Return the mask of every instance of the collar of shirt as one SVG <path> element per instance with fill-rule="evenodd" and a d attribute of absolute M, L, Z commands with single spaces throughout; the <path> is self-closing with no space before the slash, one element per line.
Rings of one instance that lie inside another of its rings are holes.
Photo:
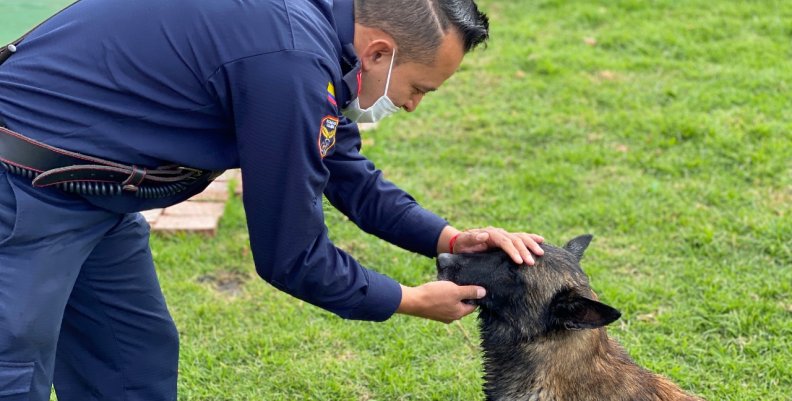
<path fill-rule="evenodd" d="M 354 49 L 354 36 L 355 32 L 354 9 L 354 0 L 335 0 L 333 3 L 333 11 L 337 33 L 341 47 L 341 66 L 342 74 L 345 78 L 341 90 L 343 91 L 340 98 L 339 106 L 346 107 L 357 96 L 358 90 L 357 76 L 356 72 L 359 68 L 359 61 Z"/>
<path fill-rule="evenodd" d="M 348 44 L 352 44 L 354 40 L 354 34 L 355 30 L 354 23 L 354 0 L 335 0 L 333 3 L 333 11 L 338 37 L 342 46 Z"/>

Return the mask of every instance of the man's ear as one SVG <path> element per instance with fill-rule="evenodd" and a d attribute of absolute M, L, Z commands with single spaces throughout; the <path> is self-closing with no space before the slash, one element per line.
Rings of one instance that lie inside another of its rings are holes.
<path fill-rule="evenodd" d="M 564 249 L 568 251 L 574 255 L 579 262 L 582 258 L 583 254 L 589 245 L 593 238 L 592 234 L 586 234 L 577 237 L 571 240 L 565 245 L 564 244 Z"/>
<path fill-rule="evenodd" d="M 606 304 L 584 297 L 570 289 L 556 295 L 552 301 L 550 307 L 550 326 L 557 329 L 575 330 L 591 329 L 605 326 L 620 318 L 621 314 L 618 310 Z"/>
<path fill-rule="evenodd" d="M 379 38 L 371 41 L 368 44 L 358 56 L 361 61 L 362 69 L 367 72 L 377 63 L 384 63 L 389 64 L 391 56 L 394 50 L 394 46 L 392 42 L 383 38 Z"/>

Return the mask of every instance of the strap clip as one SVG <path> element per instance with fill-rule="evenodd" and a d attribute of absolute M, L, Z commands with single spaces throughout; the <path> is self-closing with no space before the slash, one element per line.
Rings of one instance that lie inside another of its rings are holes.
<path fill-rule="evenodd" d="M 132 171 L 129 177 L 122 183 L 122 187 L 124 191 L 131 192 L 133 193 L 138 191 L 140 185 L 145 177 L 147 173 L 145 168 L 141 168 L 137 166 L 133 165 L 132 167 Z"/>

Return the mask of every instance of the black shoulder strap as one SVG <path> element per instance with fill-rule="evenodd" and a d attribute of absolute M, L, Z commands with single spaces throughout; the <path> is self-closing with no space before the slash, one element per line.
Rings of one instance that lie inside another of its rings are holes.
<path fill-rule="evenodd" d="M 18 39 L 12 42 L 6 46 L 0 48 L 0 65 L 4 63 L 8 58 L 16 52 L 16 47 L 33 31 L 56 15 L 63 11 L 67 9 L 78 2 L 80 0 L 77 0 L 51 16 L 45 20 L 35 26 Z"/>

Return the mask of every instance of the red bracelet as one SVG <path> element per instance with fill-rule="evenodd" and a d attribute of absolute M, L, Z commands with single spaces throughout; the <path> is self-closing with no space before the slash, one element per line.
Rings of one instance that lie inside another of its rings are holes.
<path fill-rule="evenodd" d="M 455 243 L 458 237 L 461 233 L 462 232 L 460 232 L 451 237 L 450 241 L 449 242 L 449 253 L 453 254 L 454 253 L 453 251 Z"/>

